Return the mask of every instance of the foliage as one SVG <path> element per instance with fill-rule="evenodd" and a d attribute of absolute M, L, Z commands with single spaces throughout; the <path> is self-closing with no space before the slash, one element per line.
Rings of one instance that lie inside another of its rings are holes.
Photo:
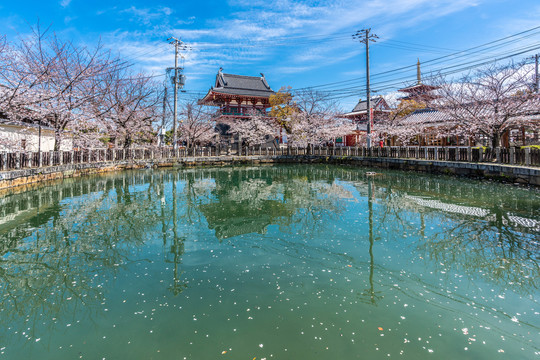
<path fill-rule="evenodd" d="M 417 110 L 426 108 L 426 104 L 422 102 L 418 102 L 414 100 L 410 100 L 402 99 L 399 103 L 397 107 L 390 113 L 390 119 L 397 119 L 402 118 L 412 113 Z"/>
<path fill-rule="evenodd" d="M 178 130 L 179 132 L 178 136 L 179 140 L 186 142 L 186 146 L 188 149 L 198 144 L 203 144 L 211 141 L 216 137 L 215 127 L 216 125 L 209 111 L 204 106 L 198 105 L 195 101 L 191 101 L 183 104 L 183 105 L 180 111 L 181 119 Z"/>
<path fill-rule="evenodd" d="M 438 109 L 448 115 L 448 121 L 454 123 L 452 135 L 471 136 L 483 135 L 491 139 L 491 147 L 501 146 L 501 138 L 504 133 L 515 128 L 526 126 L 538 129 L 539 125 L 537 118 L 530 116 L 537 114 L 540 107 L 540 96 L 532 91 L 529 85 L 533 82 L 534 68 L 521 63 L 513 64 L 503 66 L 495 65 L 487 66 L 465 76 L 455 83 L 443 78 L 439 79 L 439 84 L 441 97 L 438 101 Z"/>
<path fill-rule="evenodd" d="M 283 126 L 287 131 L 288 120 L 297 110 L 292 101 L 293 97 L 291 93 L 290 94 L 291 86 L 281 87 L 279 91 L 273 95 L 270 96 L 269 100 L 271 107 L 269 114 L 276 119 L 279 125 Z"/>
<path fill-rule="evenodd" d="M 263 144 L 271 140 L 273 141 L 278 134 L 279 129 L 274 118 L 263 115 L 256 111 L 254 111 L 249 114 L 250 118 L 246 119 L 238 118 L 227 123 L 231 126 L 231 132 L 239 135 L 243 141 L 250 145 L 254 145 Z"/>
<path fill-rule="evenodd" d="M 290 130 L 290 143 L 296 146 L 318 145 L 335 140 L 335 138 L 349 134 L 353 132 L 355 128 L 350 120 L 339 117 L 340 112 L 335 101 L 331 100 L 328 95 L 312 90 L 297 92 L 295 98 L 295 106 L 297 110 L 290 117 L 287 125 Z"/>
<path fill-rule="evenodd" d="M 157 101 L 159 94 L 150 78 L 127 70 L 132 65 L 110 55 L 99 42 L 94 48 L 79 46 L 62 39 L 48 29 L 43 29 L 38 25 L 32 28 L 30 36 L 22 38 L 16 43 L 8 43 L 4 37 L 0 37 L 0 83 L 0 112 L 12 121 L 41 122 L 53 128 L 55 132 L 55 150 L 59 149 L 67 131 L 72 133 L 77 146 L 91 146 L 99 143 L 99 139 L 108 136 L 122 142 L 124 146 L 130 146 L 134 141 L 147 140 L 152 123 L 160 116 Z"/>

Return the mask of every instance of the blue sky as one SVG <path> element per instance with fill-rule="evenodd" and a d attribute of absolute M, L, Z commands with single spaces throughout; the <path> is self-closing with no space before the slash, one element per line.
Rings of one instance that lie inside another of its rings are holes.
<path fill-rule="evenodd" d="M 423 67 L 424 74 L 472 61 L 478 61 L 526 50 L 515 59 L 522 59 L 540 51 L 540 29 L 481 52 L 465 53 L 435 61 L 433 59 L 508 36 L 540 25 L 540 3 L 536 0 L 406 0 L 292 1 L 288 0 L 170 1 L 33 0 L 21 1 L 1 1 L 0 6 L 0 32 L 12 40 L 29 32 L 29 26 L 35 24 L 50 25 L 56 33 L 77 43 L 93 44 L 100 38 L 107 47 L 131 60 L 143 71 L 159 75 L 168 67 L 174 65 L 173 47 L 165 40 L 171 36 L 180 38 L 191 46 L 191 51 L 185 53 L 184 65 L 187 78 L 185 98 L 196 96 L 212 87 L 218 68 L 223 67 L 225 72 L 255 76 L 262 72 L 274 90 L 286 85 L 299 88 L 338 82 L 318 89 L 330 91 L 346 111 L 362 96 L 365 72 L 365 48 L 350 37 L 356 30 L 368 27 L 381 38 L 371 47 L 371 68 L 373 87 L 376 94 L 391 92 L 415 80 L 416 72 L 414 66 L 417 58 L 426 63 Z M 391 70 L 411 66 L 398 72 Z"/>

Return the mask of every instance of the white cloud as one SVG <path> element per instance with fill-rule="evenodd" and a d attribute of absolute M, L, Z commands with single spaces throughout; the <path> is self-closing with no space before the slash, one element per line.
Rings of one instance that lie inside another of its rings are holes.
<path fill-rule="evenodd" d="M 197 27 L 193 15 L 185 20 L 172 19 L 173 9 L 164 7 L 144 8 L 130 7 L 119 12 L 131 16 L 131 20 L 146 25 L 146 29 L 138 33 L 114 38 L 114 48 L 128 55 L 146 52 L 150 55 L 135 58 L 145 69 L 158 71 L 173 64 L 173 47 L 167 47 L 162 38 L 173 35 L 191 44 L 194 49 L 186 55 L 186 68 L 201 74 L 208 70 L 207 77 L 212 77 L 219 66 L 226 68 L 236 68 L 241 64 L 248 65 L 262 60 L 275 59 L 280 61 L 270 65 L 273 72 L 286 74 L 308 72 L 360 55 L 363 50 L 362 46 L 354 43 L 349 35 L 369 24 L 377 34 L 388 39 L 403 31 L 465 9 L 477 5 L 478 1 L 464 0 L 351 0 L 333 0 L 324 2 L 312 0 L 303 1 L 283 0 L 272 1 L 258 0 L 231 0 L 227 2 L 234 12 L 212 19 L 197 19 Z M 149 39 L 142 44 L 140 39 Z"/>
<path fill-rule="evenodd" d="M 61 6 L 65 8 L 65 7 L 69 6 L 72 0 L 61 0 L 60 3 Z"/>
<path fill-rule="evenodd" d="M 168 7 L 146 8 L 138 8 L 134 6 L 130 7 L 119 12 L 124 13 L 132 16 L 132 20 L 139 22 L 146 25 L 149 25 L 155 21 L 167 22 L 169 16 L 173 14 L 174 11 Z"/>

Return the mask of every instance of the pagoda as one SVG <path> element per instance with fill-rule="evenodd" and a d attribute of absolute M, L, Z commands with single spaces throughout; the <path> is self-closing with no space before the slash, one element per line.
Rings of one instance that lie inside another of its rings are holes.
<path fill-rule="evenodd" d="M 401 92 L 407 93 L 407 96 L 400 99 L 405 100 L 411 100 L 428 105 L 435 99 L 440 97 L 430 92 L 434 91 L 439 87 L 423 84 L 421 78 L 420 62 L 418 58 L 417 67 L 417 84 L 403 88 L 397 90 Z"/>
<path fill-rule="evenodd" d="M 260 77 L 246 76 L 242 75 L 226 74 L 222 72 L 223 68 L 220 68 L 216 77 L 215 84 L 202 99 L 197 102 L 201 105 L 215 106 L 220 108 L 216 114 L 218 122 L 225 122 L 228 120 L 240 118 L 249 118 L 254 111 L 260 114 L 266 115 L 267 109 L 271 107 L 269 99 L 275 92 L 271 89 L 262 73 Z"/>

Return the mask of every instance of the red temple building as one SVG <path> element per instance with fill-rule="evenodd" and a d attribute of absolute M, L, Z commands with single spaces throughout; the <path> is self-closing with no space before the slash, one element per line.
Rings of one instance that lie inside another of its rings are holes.
<path fill-rule="evenodd" d="M 341 115 L 344 117 L 352 120 L 357 127 L 355 134 L 348 134 L 344 139 L 344 146 L 355 146 L 361 138 L 365 137 L 367 133 L 367 100 L 360 100 L 351 112 Z M 390 107 L 382 96 L 371 98 L 372 120 L 372 132 L 378 121 L 386 118 L 391 111 Z"/>
<path fill-rule="evenodd" d="M 221 141 L 230 144 L 234 143 L 237 150 L 242 141 L 237 135 L 229 132 L 230 129 L 229 122 L 240 119 L 248 122 L 254 113 L 265 116 L 267 115 L 267 109 L 271 107 L 269 99 L 275 93 L 268 84 L 263 73 L 260 77 L 229 74 L 223 73 L 221 67 L 216 76 L 215 84 L 202 99 L 197 102 L 201 105 L 214 106 L 219 108 L 215 115 L 217 123 L 216 127 L 219 133 Z M 269 138 L 271 143 L 274 139 Z"/>
<path fill-rule="evenodd" d="M 268 84 L 263 73 L 260 77 L 227 74 L 223 73 L 221 67 L 216 76 L 215 84 L 202 99 L 199 100 L 199 104 L 203 105 L 220 107 L 216 115 L 219 116 L 218 122 L 238 118 L 249 118 L 251 113 L 255 110 L 259 113 L 266 114 L 267 109 L 270 108 L 269 97 L 275 93 Z"/>

